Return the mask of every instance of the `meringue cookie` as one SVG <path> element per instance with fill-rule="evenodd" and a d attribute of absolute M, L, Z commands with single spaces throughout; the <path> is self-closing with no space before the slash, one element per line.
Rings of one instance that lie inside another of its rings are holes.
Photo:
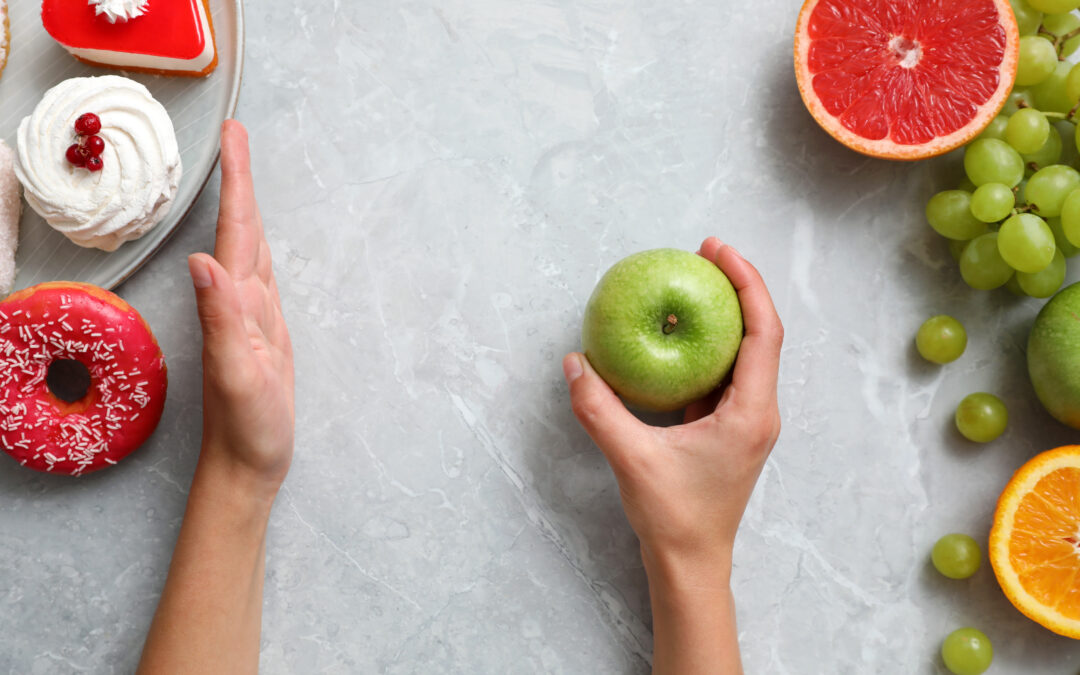
<path fill-rule="evenodd" d="M 19 123 L 17 175 L 25 190 L 26 202 L 54 228 L 80 246 L 114 252 L 122 243 L 141 237 L 166 217 L 176 194 L 182 173 L 181 161 L 172 121 L 163 106 L 141 84 L 124 77 L 110 75 L 69 79 L 48 90 L 33 112 Z M 87 111 L 97 114 L 103 126 L 97 135 L 104 139 L 103 170 L 94 173 L 67 162 L 66 149 L 78 140 L 74 128 L 75 119 Z"/>
<path fill-rule="evenodd" d="M 89 4 L 95 8 L 96 15 L 104 15 L 110 23 L 123 22 L 136 18 L 147 12 L 149 0 L 88 0 Z"/>
<path fill-rule="evenodd" d="M 16 269 L 15 264 L 15 255 L 18 243 L 19 223 L 22 207 L 19 183 L 14 173 L 15 153 L 7 144 L 0 140 L 0 299 L 12 291 Z"/>

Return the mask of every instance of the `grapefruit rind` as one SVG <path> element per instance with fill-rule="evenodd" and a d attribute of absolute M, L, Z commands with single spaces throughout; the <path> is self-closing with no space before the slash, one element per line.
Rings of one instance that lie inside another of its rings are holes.
<path fill-rule="evenodd" d="M 1059 635 L 1080 640 L 1080 618 L 1067 617 L 1055 607 L 1049 607 L 1029 592 L 1011 562 L 1010 547 L 1014 531 L 1016 513 L 1025 497 L 1031 495 L 1041 480 L 1060 470 L 1080 470 L 1080 446 L 1066 446 L 1037 455 L 1016 472 L 999 498 L 989 539 L 989 558 L 1000 587 L 1013 605 L 1027 617 Z M 1080 550 L 1075 554 L 1077 574 L 1080 575 Z"/>
<path fill-rule="evenodd" d="M 1018 59 L 1019 33 L 1013 10 L 1007 0 L 993 0 L 1002 19 L 1001 24 L 1006 33 L 1006 46 L 1001 65 L 998 87 L 989 99 L 980 106 L 974 118 L 968 124 L 945 136 L 936 137 L 927 143 L 912 145 L 900 144 L 888 139 L 874 140 L 859 135 L 844 127 L 838 118 L 827 111 L 824 104 L 813 91 L 813 75 L 809 70 L 809 52 L 812 41 L 809 37 L 809 24 L 812 13 L 821 0 L 805 0 L 798 19 L 794 45 L 794 61 L 798 88 L 805 106 L 821 127 L 835 139 L 857 152 L 876 158 L 910 161 L 924 159 L 940 155 L 967 144 L 986 128 L 1005 105 L 1014 83 Z"/>

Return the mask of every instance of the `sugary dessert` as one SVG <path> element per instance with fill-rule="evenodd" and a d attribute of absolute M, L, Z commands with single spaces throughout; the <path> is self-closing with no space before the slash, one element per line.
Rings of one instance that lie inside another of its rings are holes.
<path fill-rule="evenodd" d="M 49 90 L 30 115 L 21 121 L 18 131 L 18 160 L 15 171 L 25 190 L 26 202 L 51 225 L 79 246 L 114 251 L 124 242 L 140 238 L 167 216 L 176 194 L 182 173 L 181 161 L 172 121 L 163 106 L 155 100 L 144 86 L 125 77 L 111 75 L 68 79 Z"/>
<path fill-rule="evenodd" d="M 7 4 L 7 0 L 0 0 L 0 19 L 2 19 L 2 25 L 3 29 L 2 36 L 2 40 L 0 40 L 0 74 L 2 74 L 7 62 L 10 51 L 10 25 Z"/>
<path fill-rule="evenodd" d="M 136 310 L 114 294 L 92 285 L 72 282 L 50 282 L 16 292 L 0 304 L 0 447 L 21 464 L 36 470 L 77 476 L 114 464 L 138 448 L 155 430 L 163 410 L 167 387 L 167 372 L 162 353 L 149 327 Z"/>
<path fill-rule="evenodd" d="M 78 60 L 94 65 L 165 75 L 204 76 L 213 71 L 217 64 L 217 56 L 208 0 L 52 0 L 44 0 L 42 7 L 42 21 L 47 32 Z"/>
<path fill-rule="evenodd" d="M 12 290 L 16 270 L 15 265 L 15 255 L 18 243 L 19 223 L 22 208 L 20 186 L 14 172 L 15 152 L 0 139 L 0 299 Z"/>

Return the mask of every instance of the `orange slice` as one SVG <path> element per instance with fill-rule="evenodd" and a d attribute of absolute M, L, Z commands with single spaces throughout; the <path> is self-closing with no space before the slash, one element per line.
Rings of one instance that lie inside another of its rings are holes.
<path fill-rule="evenodd" d="M 881 158 L 912 160 L 939 155 L 969 142 L 985 128 L 1005 104 L 1015 79 L 1019 40 L 1015 17 L 1007 0 L 938 0 L 929 3 L 892 0 L 806 0 L 799 15 L 794 47 L 796 77 L 803 101 L 817 122 L 836 139 L 858 152 Z"/>
<path fill-rule="evenodd" d="M 989 557 L 999 584 L 1013 605 L 1030 618 L 1053 631 L 1080 640 L 1080 446 L 1065 446 L 1036 456 L 1019 469 L 1008 483 L 998 502 L 989 542 Z"/>

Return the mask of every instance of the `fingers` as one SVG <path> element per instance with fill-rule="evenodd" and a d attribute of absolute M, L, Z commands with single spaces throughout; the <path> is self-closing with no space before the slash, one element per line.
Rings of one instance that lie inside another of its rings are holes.
<path fill-rule="evenodd" d="M 585 430 L 605 455 L 618 474 L 633 455 L 634 449 L 647 431 L 646 426 L 625 408 L 623 403 L 592 367 L 585 356 L 579 353 L 570 353 L 563 360 L 564 374 L 569 386 L 573 412 Z"/>
<path fill-rule="evenodd" d="M 220 199 L 215 256 L 229 273 L 239 278 L 256 273 L 261 243 L 263 239 L 252 179 L 247 132 L 241 124 L 234 120 L 226 120 L 222 127 L 221 142 L 221 180 Z"/>
<path fill-rule="evenodd" d="M 226 270 L 213 258 L 203 252 L 188 257 L 189 270 L 195 289 L 198 313 L 203 333 L 204 349 L 209 358 L 220 363 L 228 362 L 237 349 L 241 349 L 248 343 L 247 330 L 239 296 L 233 280 Z"/>
<path fill-rule="evenodd" d="M 732 383 L 738 397 L 747 397 L 753 406 L 763 405 L 775 400 L 776 395 L 779 364 L 784 331 L 768 290 L 759 272 L 731 247 L 712 237 L 702 244 L 700 254 L 716 263 L 729 279 L 737 292 L 743 316 L 745 334 L 734 369 Z"/>

